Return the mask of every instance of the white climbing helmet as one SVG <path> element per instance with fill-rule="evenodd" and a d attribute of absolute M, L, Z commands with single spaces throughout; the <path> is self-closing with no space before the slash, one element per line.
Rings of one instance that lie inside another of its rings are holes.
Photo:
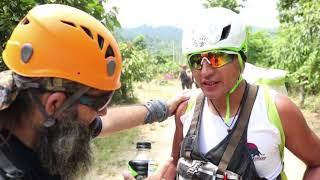
<path fill-rule="evenodd" d="M 211 50 L 217 50 L 221 49 L 226 50 L 237 52 L 241 50 L 246 52 L 246 29 L 244 24 L 238 14 L 228 9 L 220 7 L 206 9 L 195 18 L 196 20 L 183 30 L 182 47 L 183 54 L 187 55 L 193 53 Z"/>

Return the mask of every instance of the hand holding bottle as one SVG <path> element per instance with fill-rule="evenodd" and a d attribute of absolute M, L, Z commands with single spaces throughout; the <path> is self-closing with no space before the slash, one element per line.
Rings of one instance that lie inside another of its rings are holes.
<path fill-rule="evenodd" d="M 145 180 L 161 180 L 163 179 L 166 172 L 168 168 L 170 163 L 171 163 L 173 159 L 171 158 L 165 162 L 160 168 L 158 168 L 157 172 L 147 177 Z M 127 171 L 126 171 L 122 174 L 124 178 L 124 180 L 135 180 L 135 178 Z"/>

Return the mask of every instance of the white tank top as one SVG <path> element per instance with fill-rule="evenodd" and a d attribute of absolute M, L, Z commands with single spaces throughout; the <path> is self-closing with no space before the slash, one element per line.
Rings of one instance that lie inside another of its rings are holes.
<path fill-rule="evenodd" d="M 248 127 L 247 138 L 248 147 L 252 153 L 254 163 L 259 176 L 268 179 L 274 179 L 281 173 L 283 166 L 279 148 L 281 141 L 280 133 L 276 126 L 273 125 L 268 119 L 266 103 L 264 97 L 263 88 L 259 88 L 259 89 L 253 108 L 250 118 Z M 200 153 L 204 154 L 213 148 L 227 136 L 229 127 L 224 123 L 220 117 L 212 113 L 208 107 L 208 102 L 206 98 L 205 102 L 200 125 L 199 140 Z M 189 129 L 193 115 L 194 107 L 192 109 L 180 117 L 183 124 L 183 136 L 185 137 Z M 270 90 L 270 95 L 273 101 L 276 94 L 276 92 Z M 234 121 L 230 123 L 231 128 L 235 123 L 237 116 Z"/>

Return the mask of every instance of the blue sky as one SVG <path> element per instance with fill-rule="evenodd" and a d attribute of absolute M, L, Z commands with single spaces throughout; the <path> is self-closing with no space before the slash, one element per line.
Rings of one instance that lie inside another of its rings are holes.
<path fill-rule="evenodd" d="M 108 6 L 114 5 L 119 7 L 120 9 L 118 16 L 119 21 L 123 27 L 136 27 L 144 24 L 157 27 L 155 26 L 171 25 L 179 27 L 182 27 L 188 20 L 192 19 L 193 12 L 200 11 L 203 9 L 202 0 L 108 0 Z M 247 24 L 266 28 L 276 28 L 279 24 L 277 17 L 278 13 L 276 9 L 276 0 L 247 0 L 246 7 L 242 9 L 240 13 Z"/>

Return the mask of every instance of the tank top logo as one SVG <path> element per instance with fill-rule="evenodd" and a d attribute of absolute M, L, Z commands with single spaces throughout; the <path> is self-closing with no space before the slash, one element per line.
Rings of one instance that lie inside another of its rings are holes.
<path fill-rule="evenodd" d="M 247 146 L 250 154 L 253 161 L 261 160 L 265 160 L 266 158 L 265 154 L 263 154 L 259 151 L 257 146 L 255 144 L 251 143 L 247 143 Z"/>

